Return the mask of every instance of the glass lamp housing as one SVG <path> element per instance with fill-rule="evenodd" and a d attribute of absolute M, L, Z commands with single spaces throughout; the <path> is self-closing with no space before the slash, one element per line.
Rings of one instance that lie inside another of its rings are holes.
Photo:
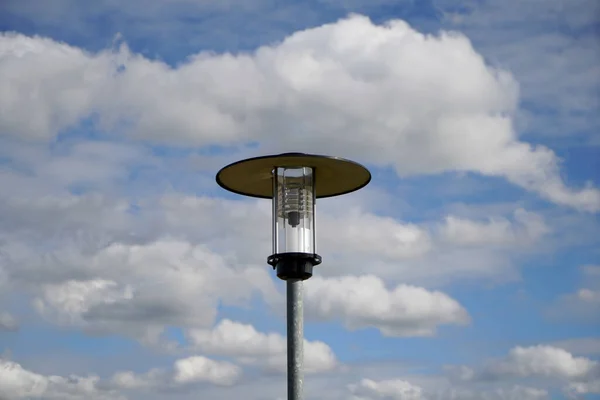
<path fill-rule="evenodd" d="M 315 208 L 315 178 L 314 169 L 310 167 L 277 167 L 273 171 L 273 254 L 295 253 L 316 254 Z"/>

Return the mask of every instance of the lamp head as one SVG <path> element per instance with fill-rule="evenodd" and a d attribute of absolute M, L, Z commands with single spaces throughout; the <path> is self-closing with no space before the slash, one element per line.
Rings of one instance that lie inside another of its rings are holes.
<path fill-rule="evenodd" d="M 316 252 L 315 207 L 316 199 L 341 195 L 355 191 L 367 185 L 371 179 L 370 172 L 360 164 L 341 158 L 299 153 L 284 153 L 284 154 L 252 158 L 236 162 L 221 169 L 216 176 L 217 183 L 222 187 L 232 192 L 252 197 L 272 199 L 273 209 L 273 254 L 268 259 L 268 263 L 277 269 L 277 275 L 283 279 L 306 279 L 312 276 L 312 267 L 321 263 L 321 258 Z"/>

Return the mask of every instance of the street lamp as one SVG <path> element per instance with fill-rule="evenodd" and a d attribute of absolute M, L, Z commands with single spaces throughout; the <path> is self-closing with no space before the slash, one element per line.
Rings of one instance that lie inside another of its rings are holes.
<path fill-rule="evenodd" d="M 272 199 L 273 254 L 266 260 L 276 271 L 278 277 L 287 283 L 287 358 L 288 400 L 301 400 L 303 379 L 303 341 L 302 282 L 312 276 L 314 266 L 320 264 L 322 260 L 316 249 L 315 208 L 316 199 L 337 196 L 355 191 L 367 185 L 371 179 L 370 172 L 362 165 L 342 158 L 300 153 L 284 153 L 284 154 L 259 157 L 243 160 L 227 165 L 217 173 L 216 180 L 219 185 L 228 191 L 251 197 Z"/>

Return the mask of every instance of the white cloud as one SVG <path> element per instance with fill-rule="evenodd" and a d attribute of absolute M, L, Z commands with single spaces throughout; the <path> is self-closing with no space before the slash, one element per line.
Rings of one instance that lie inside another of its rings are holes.
<path fill-rule="evenodd" d="M 581 357 L 575 357 L 568 352 L 562 349 L 549 346 L 540 345 L 531 347 L 516 347 L 510 351 L 506 359 L 491 363 L 487 368 L 485 374 L 498 377 L 509 376 L 529 377 L 530 376 L 540 376 L 550 378 L 562 378 L 570 380 L 575 380 L 584 379 L 590 375 L 598 372 L 598 363 L 589 359 Z"/>
<path fill-rule="evenodd" d="M 174 367 L 174 373 L 173 380 L 177 383 L 184 384 L 186 383 L 207 381 L 219 385 L 230 385 L 234 384 L 241 374 L 240 368 L 230 363 L 211 360 L 205 357 L 199 356 L 195 356 L 184 359 L 176 360 Z"/>
<path fill-rule="evenodd" d="M 446 324 L 467 324 L 470 320 L 467 311 L 455 300 L 440 291 L 429 291 L 420 287 L 401 285 L 388 290 L 380 278 L 370 275 L 356 277 L 350 276 L 335 278 L 312 277 L 310 284 L 305 285 L 306 295 L 305 299 L 307 315 L 319 319 L 338 319 L 350 329 L 373 327 L 379 329 L 385 336 L 433 336 L 438 326 Z"/>
<path fill-rule="evenodd" d="M 558 301 L 549 311 L 549 315 L 554 318 L 563 319 L 577 319 L 590 322 L 597 320 L 600 312 L 600 291 L 586 288 L 582 288 L 573 293 L 562 296 Z"/>
<path fill-rule="evenodd" d="M 564 390 L 565 393 L 572 398 L 579 398 L 580 395 L 585 394 L 600 394 L 600 379 L 589 382 L 578 382 L 569 384 Z"/>
<path fill-rule="evenodd" d="M 5 275 L 7 290 L 25 289 L 37 298 L 36 307 L 50 321 L 100 333 L 119 332 L 155 343 L 166 325 L 209 328 L 214 322 L 218 301 L 222 300 L 232 305 L 241 305 L 254 294 L 261 294 L 271 305 L 280 302 L 282 295 L 275 285 L 273 271 L 263 262 L 270 251 L 270 201 L 234 201 L 208 197 L 197 197 L 172 194 L 142 203 L 136 215 L 128 211 L 129 202 L 97 195 L 42 197 L 35 201 L 15 201 L 11 207 L 1 209 L 15 221 L 0 245 L 1 270 Z M 426 284 L 452 281 L 461 277 L 486 278 L 505 275 L 510 269 L 505 257 L 480 246 L 476 248 L 441 247 L 436 235 L 432 235 L 425 225 L 407 224 L 352 207 L 344 219 L 340 210 L 327 210 L 319 214 L 319 251 L 325 256 L 325 263 L 317 268 L 307 290 L 317 289 L 319 282 L 341 288 L 337 280 L 317 281 L 318 276 L 334 277 L 362 274 L 366 270 L 400 290 L 386 289 L 376 278 L 368 279 L 376 297 L 381 292 L 389 310 L 408 304 L 411 315 L 398 316 L 354 315 L 341 308 L 334 315 L 314 314 L 326 318 L 342 318 L 352 326 L 382 326 L 391 333 L 397 324 L 403 335 L 431 335 L 439 324 L 465 322 L 459 307 L 440 294 L 406 286 L 398 286 L 400 282 Z M 424 302 L 420 305 L 397 297 L 414 290 Z M 436 301 L 449 308 L 435 311 L 418 308 Z"/>
<path fill-rule="evenodd" d="M 50 254 L 17 260 L 11 259 L 15 268 L 24 265 L 29 266 L 27 271 L 19 270 L 21 284 L 38 294 L 34 302 L 37 310 L 48 319 L 57 323 L 103 333 L 123 333 L 155 344 L 165 326 L 199 327 L 211 326 L 216 316 L 218 301 L 231 305 L 240 305 L 257 292 L 276 297 L 277 293 L 267 269 L 250 266 L 236 271 L 220 256 L 209 251 L 206 247 L 172 239 L 165 239 L 143 245 L 129 245 L 121 243 L 114 243 L 98 251 L 86 254 L 81 248 L 72 247 Z M 57 277 L 39 277 L 39 272 L 54 269 Z M 77 275 L 78 279 L 65 279 L 61 277 Z"/>
<path fill-rule="evenodd" d="M 487 222 L 470 220 L 450 215 L 446 217 L 445 223 L 440 228 L 440 234 L 443 239 L 454 244 L 470 246 L 493 245 L 513 245 L 526 244 L 534 242 L 549 231 L 542 217 L 534 213 L 526 211 L 522 209 L 517 209 L 514 213 L 514 222 L 504 218 L 490 218 Z"/>
<path fill-rule="evenodd" d="M 347 207 L 331 207 L 328 202 L 325 207 L 319 209 L 317 224 L 317 250 L 325 259 L 323 266 L 316 269 L 319 275 L 337 276 L 364 270 L 364 264 L 377 262 L 381 264 L 375 273 L 388 271 L 396 280 L 401 274 L 405 280 L 405 273 L 399 273 L 398 263 L 417 259 L 434 251 L 430 235 L 423 226 L 404 223 L 389 217 L 379 216 L 365 210 L 363 204 Z M 232 257 L 242 263 L 249 261 L 263 264 L 271 251 L 271 204 L 268 200 L 250 201 L 233 201 L 216 198 L 171 195 L 163 198 L 160 203 L 164 209 L 167 228 L 181 233 L 191 241 L 205 243 L 213 250 Z M 434 274 L 444 274 L 446 271 L 424 271 Z M 200 226 L 211 226 L 210 230 L 197 229 Z"/>
<path fill-rule="evenodd" d="M 152 161 L 152 157 L 144 151 L 143 147 L 122 144 L 105 141 L 85 141 L 74 144 L 69 148 L 61 148 L 63 154 L 55 154 L 46 160 L 36 160 L 34 165 L 38 168 L 37 175 L 40 179 L 55 181 L 66 185 L 117 182 L 123 178 L 122 174 L 127 167 L 134 165 L 138 168 Z"/>
<path fill-rule="evenodd" d="M 549 317 L 560 320 L 574 320 L 588 322 L 592 323 L 599 320 L 600 316 L 600 266 L 594 265 L 587 265 L 580 268 L 583 278 L 582 286 L 573 293 L 562 295 L 547 311 Z"/>
<path fill-rule="evenodd" d="M 453 381 L 473 381 L 476 377 L 476 372 L 474 369 L 464 365 L 448 365 L 444 367 L 446 375 Z"/>
<path fill-rule="evenodd" d="M 363 379 L 358 383 L 347 385 L 352 395 L 349 399 L 356 400 L 375 400 L 379 399 L 392 400 L 545 400 L 549 398 L 548 392 L 542 389 L 520 386 L 495 386 L 490 387 L 448 386 L 440 382 L 433 381 L 431 382 L 423 381 L 423 387 L 402 379 L 377 380 Z M 419 379 L 415 376 L 410 379 Z"/>
<path fill-rule="evenodd" d="M 123 300 L 131 300 L 133 296 L 132 287 L 128 285 L 120 290 L 116 282 L 99 279 L 85 281 L 79 281 L 71 280 L 61 284 L 56 284 L 44 285 L 41 297 L 34 300 L 34 305 L 41 314 L 56 312 L 55 318 L 60 322 L 67 324 L 74 324 L 82 321 L 82 315 L 95 305 L 100 304 L 113 304 Z"/>
<path fill-rule="evenodd" d="M 499 387 L 486 390 L 462 388 L 453 388 L 438 392 L 434 398 L 437 400 L 545 400 L 549 399 L 549 394 L 547 390 L 521 386 L 514 386 L 512 387 Z"/>
<path fill-rule="evenodd" d="M 130 202 L 114 194 L 114 188 L 127 173 L 127 169 L 130 165 L 129 158 L 136 159 L 135 164 L 140 166 L 144 164 L 143 152 L 130 147 L 113 144 L 88 142 L 72 145 L 57 145 L 58 150 L 43 149 L 36 145 L 13 145 L 10 140 L 3 140 L 0 152 L 4 167 L 0 169 L 0 186 L 11 189 L 0 191 L 0 218 L 6 222 L 0 229 L 0 235 L 9 236 L 11 240 L 31 240 L 36 243 L 43 241 L 45 245 L 68 236 L 110 236 L 118 233 L 126 237 L 133 225 L 135 218 L 129 211 Z M 82 193 L 78 195 L 74 194 L 74 189 Z"/>
<path fill-rule="evenodd" d="M 520 84 L 522 101 L 527 108 L 520 111 L 517 124 L 526 134 L 547 140 L 560 138 L 557 142 L 568 145 L 597 142 L 600 119 L 596 112 L 600 105 L 597 93 L 600 82 L 599 69 L 598 38 L 593 29 L 600 11 L 600 7 L 595 0 L 574 0 L 566 2 L 561 0 L 529 1 L 512 4 L 499 0 L 460 2 L 453 0 L 436 0 L 435 5 L 445 14 L 446 26 L 465 32 L 491 63 L 510 69 Z M 454 12 L 460 3 L 460 12 Z"/>
<path fill-rule="evenodd" d="M 227 200 L 221 198 L 204 196 L 166 195 L 159 200 L 164 213 L 166 230 L 175 230 L 193 242 L 206 243 L 211 249 L 225 255 L 234 257 L 240 263 L 255 263 L 266 264 L 266 260 L 272 249 L 271 240 L 271 203 L 266 200 L 251 201 Z"/>
<path fill-rule="evenodd" d="M 286 356 L 287 348 L 286 337 L 276 333 L 260 333 L 251 325 L 239 323 L 226 319 L 221 321 L 212 330 L 189 330 L 188 337 L 193 346 L 206 353 L 233 357 L 242 363 L 259 366 L 285 373 L 287 362 Z M 316 373 L 331 370 L 337 366 L 337 360 L 331 348 L 321 341 L 310 341 L 304 340 L 304 368 L 307 373 Z"/>
<path fill-rule="evenodd" d="M 3 331 L 14 331 L 18 330 L 19 326 L 18 322 L 14 316 L 7 312 L 4 312 L 0 311 L 0 332 Z"/>
<path fill-rule="evenodd" d="M 333 255 L 338 256 L 346 254 L 351 251 L 353 257 L 366 255 L 370 257 L 376 254 L 378 258 L 394 261 L 412 259 L 426 254 L 430 251 L 432 246 L 429 234 L 424 228 L 414 224 L 403 223 L 390 217 L 379 216 L 356 208 L 349 209 L 339 209 L 330 214 L 319 214 L 318 227 L 319 248 Z"/>
<path fill-rule="evenodd" d="M 505 178 L 556 202 L 587 210 L 598 210 L 598 190 L 570 190 L 560 181 L 557 156 L 549 150 L 524 143 L 512 126 L 517 104 L 517 85 L 506 73 L 486 67 L 482 58 L 459 33 L 423 36 L 400 21 L 379 27 L 359 17 L 296 33 L 283 42 L 242 56 L 200 54 L 174 67 L 133 54 L 126 49 L 93 54 L 46 39 L 7 34 L 0 37 L 0 97 L 0 158 L 15 162 L 1 172 L 0 209 L 0 290 L 31 293 L 40 314 L 57 324 L 99 333 L 114 332 L 156 344 L 167 325 L 188 329 L 199 349 L 253 367 L 261 364 L 281 371 L 285 362 L 285 338 L 280 334 L 259 332 L 252 326 L 225 320 L 214 326 L 219 302 L 242 306 L 257 293 L 270 301 L 282 300 L 263 261 L 270 251 L 270 203 L 230 201 L 217 198 L 169 195 L 159 199 L 145 196 L 147 190 L 156 195 L 162 188 L 127 187 L 132 199 L 119 198 L 115 193 L 127 175 L 153 159 L 139 147 L 102 141 L 47 146 L 47 141 L 91 116 L 110 136 L 198 146 L 259 141 L 262 151 L 319 148 L 380 166 L 394 166 L 400 175 L 457 171 L 472 171 Z M 443 225 L 433 221 L 411 223 L 378 215 L 360 207 L 319 210 L 319 235 L 326 262 L 307 285 L 307 316 L 340 321 L 351 329 L 373 327 L 390 336 L 430 336 L 443 324 L 466 324 L 470 317 L 462 305 L 444 293 L 398 282 L 428 284 L 459 279 L 510 275 L 515 269 L 507 255 L 494 251 L 532 244 L 549 230 L 538 214 L 518 209 L 513 216 L 472 219 L 450 215 Z M 478 391 L 479 377 L 562 380 L 574 394 L 598 391 L 595 360 L 574 356 L 576 344 L 569 342 L 539 349 L 519 348 L 478 370 L 465 367 L 457 372 L 467 384 L 439 393 L 449 399 L 539 399 L 548 397 L 546 390 L 520 387 Z M 177 361 L 171 369 L 115 373 L 112 384 L 123 389 L 159 392 L 196 384 L 232 385 L 238 382 L 242 369 L 230 363 L 195 356 Z M 0 388 L 30 398 L 40 393 L 49 398 L 114 398 L 98 388 L 98 378 L 44 376 L 12 366 L 11 381 Z M 382 381 L 364 380 L 353 387 L 357 395 L 370 398 L 429 396 L 436 390 L 410 378 Z M 305 341 L 307 372 L 339 371 L 334 354 L 326 343 Z M 575 313 L 587 304 L 587 315 L 600 315 L 596 303 L 599 286 L 591 283 L 599 268 L 585 267 L 587 283 L 569 298 Z M 0 313 L 0 329 L 15 326 L 13 316 Z M 80 185 L 93 192 L 74 196 Z M 359 271 L 381 275 L 351 277 Z"/>
<path fill-rule="evenodd" d="M 585 265 L 581 267 L 581 271 L 583 275 L 586 285 L 590 285 L 592 287 L 600 289 L 600 265 Z"/>
<path fill-rule="evenodd" d="M 212 360 L 203 356 L 192 356 L 185 358 L 179 359 L 174 362 L 172 369 L 168 370 L 157 368 L 142 374 L 137 374 L 131 371 L 121 371 L 114 374 L 110 381 L 110 386 L 122 389 L 135 390 L 163 390 L 174 389 L 195 384 L 207 383 L 219 386 L 231 386 L 237 383 L 242 374 L 241 368 L 229 362 Z"/>
<path fill-rule="evenodd" d="M 227 55 L 198 54 L 175 68 L 158 61 L 148 60 L 125 49 L 92 54 L 46 39 L 4 34 L 0 40 L 0 75 L 8 78 L 0 97 L 2 133 L 35 138 L 49 138 L 93 113 L 97 113 L 102 126 L 112 132 L 125 131 L 139 138 L 191 143 L 199 145 L 259 142 L 264 151 L 314 149 L 352 157 L 381 166 L 393 165 L 400 175 L 441 172 L 451 170 L 480 172 L 485 175 L 501 176 L 556 203 L 596 212 L 600 207 L 600 193 L 592 187 L 575 190 L 567 188 L 560 178 L 557 157 L 551 150 L 519 141 L 512 125 L 518 99 L 517 83 L 505 72 L 488 67 L 464 36 L 454 33 L 426 36 L 414 30 L 401 20 L 379 27 L 360 15 L 337 22 L 295 33 L 276 46 L 259 48 L 253 54 Z M 116 72 L 119 65 L 125 65 L 125 71 Z"/>
<path fill-rule="evenodd" d="M 134 285 L 137 292 L 144 290 L 139 282 L 160 282 L 164 272 L 174 281 L 173 266 L 182 262 L 189 266 L 182 270 L 191 273 L 193 258 L 216 260 L 225 266 L 216 272 L 236 275 L 249 268 L 257 273 L 243 272 L 244 276 L 272 297 L 278 296 L 273 286 L 268 284 L 274 274 L 264 262 L 271 251 L 270 202 L 266 200 L 252 201 L 230 200 L 206 196 L 191 196 L 173 193 L 137 201 L 97 194 L 74 195 L 61 192 L 50 195 L 42 193 L 8 196 L 4 203 L 0 202 L 0 216 L 11 222 L 0 228 L 0 234 L 5 237 L 0 255 L 10 283 L 6 288 L 48 283 L 57 284 L 72 280 L 85 281 L 99 279 Z M 319 208 L 317 227 L 318 252 L 324 257 L 324 263 L 315 269 L 315 275 L 329 277 L 372 273 L 390 284 L 441 285 L 465 279 L 506 281 L 518 277 L 515 261 L 521 250 L 531 250 L 546 226 L 542 218 L 531 212 L 518 210 L 510 221 L 512 235 L 521 240 L 508 241 L 499 249 L 492 243 L 459 246 L 447 240 L 437 221 L 410 223 L 365 211 L 370 201 L 364 200 L 347 208 L 331 201 Z M 152 268 L 142 266 L 143 261 L 127 257 L 130 250 L 137 254 L 156 253 L 156 259 L 147 261 Z M 30 181 L 28 187 L 37 188 L 43 180 Z M 209 257 L 200 256 L 201 251 L 212 253 Z M 120 267 L 126 269 L 125 275 L 119 272 Z M 198 250 L 187 251 L 188 245 Z M 510 245 L 511 252 L 503 251 Z M 160 265 L 173 265 L 166 269 Z"/>
<path fill-rule="evenodd" d="M 561 348 L 545 345 L 538 345 L 529 347 L 522 347 L 518 346 L 510 350 L 506 357 L 499 359 L 491 360 L 480 368 L 473 369 L 465 366 L 454 366 L 448 367 L 449 376 L 456 381 L 497 381 L 528 378 L 541 378 L 559 385 L 563 385 L 563 390 L 580 393 L 593 393 L 600 380 L 600 364 L 596 361 L 583 357 L 577 357 Z"/>
<path fill-rule="evenodd" d="M 549 343 L 550 346 L 561 348 L 573 354 L 582 355 L 600 355 L 600 338 L 595 338 L 589 337 L 587 338 L 579 338 L 562 340 Z"/>
<path fill-rule="evenodd" d="M 373 400 L 378 399 L 401 400 L 424 400 L 423 390 L 418 386 L 413 385 L 407 381 L 399 380 L 374 381 L 369 379 L 363 379 L 357 384 L 350 385 L 349 388 L 353 395 L 353 399 L 360 400 Z"/>
<path fill-rule="evenodd" d="M 365 200 L 350 196 L 346 199 L 342 198 L 323 201 L 318 207 L 317 228 L 317 249 L 324 259 L 323 264 L 315 268 L 315 276 L 332 277 L 363 274 L 367 272 L 380 277 L 391 284 L 408 283 L 420 285 L 443 284 L 464 279 L 511 279 L 516 277 L 515 264 L 511 258 L 518 254 L 517 250 L 533 249 L 537 239 L 547 227 L 541 217 L 531 212 L 519 210 L 515 212 L 513 231 L 523 240 L 506 244 L 499 252 L 495 245 L 461 246 L 442 240 L 439 231 L 429 228 L 438 222 L 407 223 L 397 219 L 367 211 L 374 197 L 368 196 Z M 271 206 L 268 200 L 234 201 L 202 196 L 169 195 L 161 198 L 160 207 L 152 208 L 152 218 L 164 213 L 165 223 L 158 228 L 174 232 L 193 243 L 204 243 L 212 250 L 231 259 L 233 264 L 250 262 L 263 265 L 271 250 Z M 512 252 L 508 253 L 504 250 L 510 245 Z M 207 225 L 212 229 L 198 229 Z"/>
<path fill-rule="evenodd" d="M 95 376 L 84 377 L 72 375 L 67 377 L 57 376 L 45 376 L 25 369 L 19 364 L 11 361 L 0 359 L 0 398 L 13 399 L 29 399 L 36 398 L 66 400 L 125 400 L 123 396 L 119 395 L 112 391 L 103 390 L 98 387 L 99 378 Z"/>
<path fill-rule="evenodd" d="M 15 34 L 4 34 L 0 47 L 0 54 L 4 79 L 13 83 L 4 87 L 0 101 L 2 110 L 0 117 L 2 131 L 15 135 L 39 139 L 56 135 L 61 130 L 74 125 L 91 112 L 94 99 L 94 92 L 99 89 L 110 67 L 110 58 L 92 58 L 82 50 L 57 43 L 50 39 L 40 38 L 28 38 Z M 31 108 L 27 111 L 22 109 L 25 99 L 17 94 L 21 91 L 32 99 Z M 39 69 L 37 64 L 43 58 L 47 68 Z M 37 85 L 41 81 L 54 81 L 53 85 Z M 37 77 L 33 81 L 24 77 Z M 43 55 L 38 54 L 41 49 Z M 12 103 L 10 99 L 17 100 Z"/>
<path fill-rule="evenodd" d="M 111 385 L 118 388 L 129 390 L 149 389 L 154 387 L 165 378 L 165 372 L 159 369 L 154 369 L 142 374 L 137 374 L 131 371 L 120 371 L 115 373 L 110 380 Z"/>

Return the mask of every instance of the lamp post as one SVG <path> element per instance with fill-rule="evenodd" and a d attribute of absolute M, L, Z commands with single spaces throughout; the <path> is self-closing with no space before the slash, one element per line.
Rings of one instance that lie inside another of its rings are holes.
<path fill-rule="evenodd" d="M 319 265 L 322 260 L 316 250 L 315 207 L 316 199 L 337 196 L 355 191 L 367 185 L 371 179 L 370 172 L 362 165 L 342 158 L 300 153 L 284 153 L 284 154 L 259 157 L 243 160 L 227 165 L 218 172 L 216 178 L 217 183 L 226 190 L 242 195 L 259 198 L 272 199 L 273 254 L 266 260 L 276 271 L 278 277 L 286 281 L 287 291 L 287 362 L 288 400 L 301 400 L 303 381 L 303 313 L 302 282 L 312 276 L 314 266 Z"/>

